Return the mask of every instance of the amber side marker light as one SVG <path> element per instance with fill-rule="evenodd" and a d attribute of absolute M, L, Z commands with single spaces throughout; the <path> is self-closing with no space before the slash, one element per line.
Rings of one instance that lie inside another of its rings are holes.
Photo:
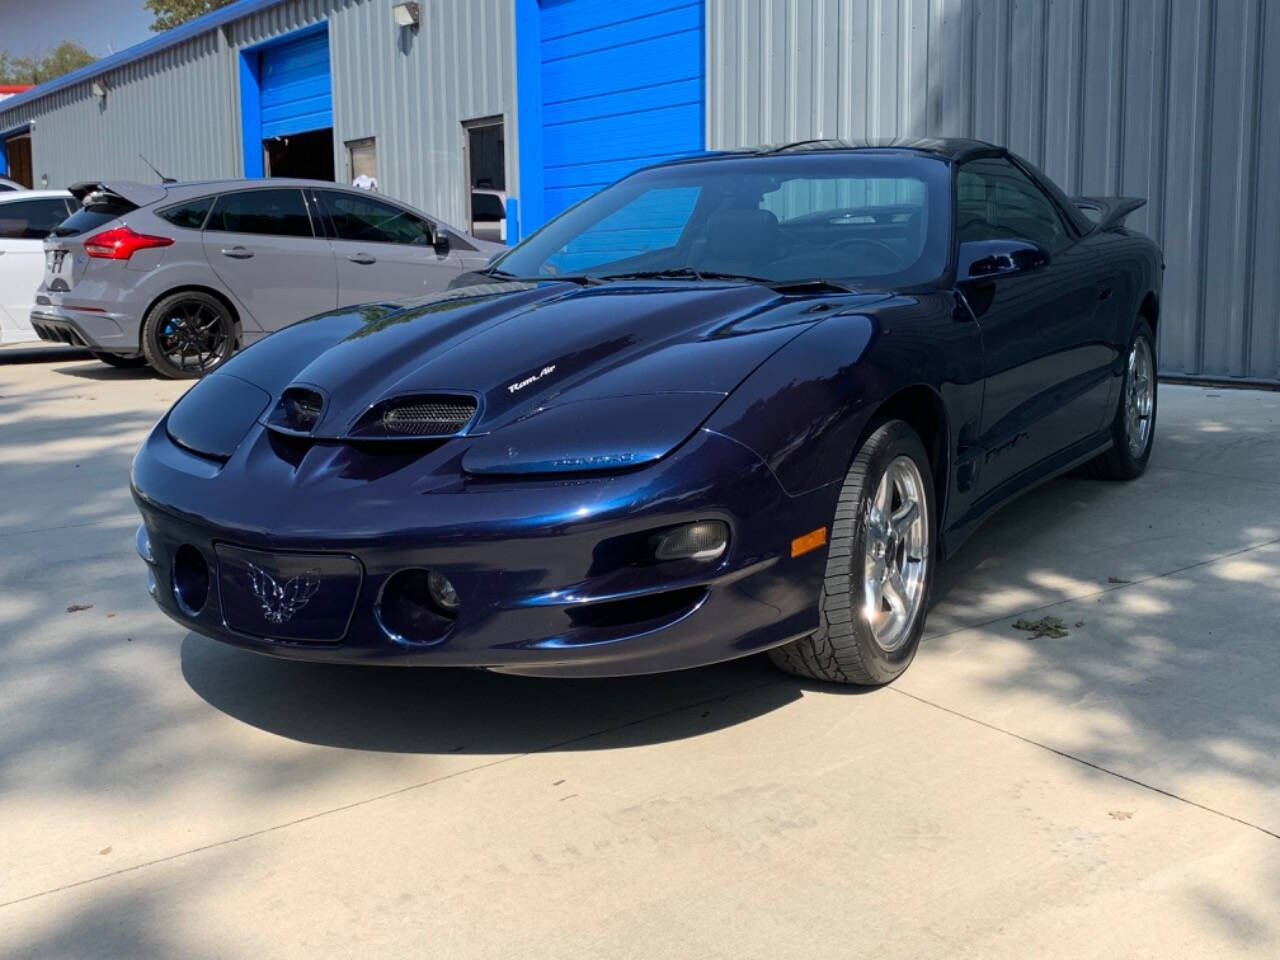
<path fill-rule="evenodd" d="M 820 527 L 791 541 L 791 557 L 795 558 L 822 546 L 827 542 L 827 532 L 825 527 Z"/>

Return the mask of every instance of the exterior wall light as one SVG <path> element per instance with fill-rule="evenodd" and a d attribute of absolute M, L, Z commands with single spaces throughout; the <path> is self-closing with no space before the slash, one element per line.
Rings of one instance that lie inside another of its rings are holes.
<path fill-rule="evenodd" d="M 420 21 L 420 10 L 419 3 L 414 0 L 403 0 L 394 5 L 392 9 L 395 24 L 399 27 L 417 29 Z"/>
<path fill-rule="evenodd" d="M 107 89 L 104 84 L 96 80 L 91 83 L 91 92 L 94 97 L 101 101 L 105 101 L 107 94 Z"/>

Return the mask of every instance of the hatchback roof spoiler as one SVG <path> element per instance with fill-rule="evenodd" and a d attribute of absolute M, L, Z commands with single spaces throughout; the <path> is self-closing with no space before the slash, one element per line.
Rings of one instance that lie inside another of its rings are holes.
<path fill-rule="evenodd" d="M 1127 216 L 1147 203 L 1146 198 L 1128 197 L 1075 197 L 1072 201 L 1090 216 L 1090 219 L 1096 219 L 1094 231 L 1103 231 L 1119 225 Z"/>
<path fill-rule="evenodd" d="M 123 200 L 137 207 L 145 206 L 162 200 L 168 193 L 164 187 L 144 184 L 132 181 L 122 180 L 118 181 L 91 181 L 75 183 L 69 187 L 69 191 L 83 205 L 91 207 L 98 198 L 109 203 L 114 199 Z"/>

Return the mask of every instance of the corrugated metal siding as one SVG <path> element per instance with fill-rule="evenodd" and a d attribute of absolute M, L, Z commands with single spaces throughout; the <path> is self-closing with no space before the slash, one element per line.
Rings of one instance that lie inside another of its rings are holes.
<path fill-rule="evenodd" d="M 1035 162 L 1072 195 L 1144 195 L 1151 202 L 1127 221 L 1160 241 L 1168 262 L 1159 335 L 1163 372 L 1280 381 L 1280 192 L 1265 168 L 1280 148 L 1280 0 L 751 0 L 708 0 L 707 146 L 712 149 L 820 137 L 969 136 L 1004 144 Z"/>
<path fill-rule="evenodd" d="M 330 41 L 334 67 L 335 140 L 340 153 L 337 170 L 347 169 L 343 141 L 376 135 L 379 189 L 458 225 L 465 225 L 469 192 L 463 161 L 463 120 L 504 115 L 506 163 L 509 182 L 514 181 L 517 167 L 515 123 L 514 17 L 511 0 L 429 0 L 421 3 L 421 27 L 416 35 L 393 25 L 390 0 L 357 3 L 347 0 L 330 15 Z"/>
<path fill-rule="evenodd" d="M 0 129 L 32 122 L 32 160 L 36 186 L 47 176 L 50 187 L 65 186 L 76 181 L 110 177 L 154 182 L 155 176 L 138 155 L 142 154 L 168 176 L 184 179 L 199 179 L 224 175 L 233 160 L 233 149 L 224 133 L 234 124 L 234 113 L 228 98 L 228 53 L 216 31 L 104 74 L 100 81 L 108 90 L 104 104 L 91 94 L 91 82 L 83 82 L 0 114 Z"/>
<path fill-rule="evenodd" d="M 344 141 L 376 136 L 379 188 L 459 225 L 466 222 L 467 181 L 462 162 L 462 120 L 499 115 L 506 117 L 507 169 L 514 180 L 516 162 L 513 12 L 511 0 L 423 0 L 418 33 L 394 26 L 391 0 L 289 0 L 106 74 L 103 79 L 110 92 L 102 109 L 86 81 L 7 111 L 0 106 L 0 132 L 34 121 L 33 152 L 36 179 L 47 173 L 51 187 L 86 179 L 125 178 L 151 182 L 156 178 L 136 155 L 141 152 L 166 174 L 181 179 L 234 178 L 243 175 L 242 136 L 239 115 L 239 50 L 328 19 L 333 85 L 335 169 L 344 177 L 347 163 Z"/>

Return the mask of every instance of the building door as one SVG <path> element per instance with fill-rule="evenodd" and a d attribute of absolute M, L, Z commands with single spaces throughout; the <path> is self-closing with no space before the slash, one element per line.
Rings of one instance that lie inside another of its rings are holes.
<path fill-rule="evenodd" d="M 246 171 L 247 176 L 296 177 L 333 181 L 335 177 L 332 90 L 328 28 L 307 30 L 303 35 L 245 52 L 246 69 L 242 71 L 242 109 L 249 107 L 244 123 Z"/>
<path fill-rule="evenodd" d="M 535 70 L 539 92 L 541 210 L 527 208 L 520 232 L 525 234 L 590 194 L 644 165 L 703 150 L 705 139 L 704 3 L 700 0 L 631 0 L 625 4 L 586 0 L 541 0 L 537 12 L 537 46 L 520 45 L 519 80 Z M 525 159 L 522 134 L 522 197 L 530 193 L 524 182 Z M 521 130 L 527 122 L 522 105 Z M 518 21 L 518 31 L 530 21 Z"/>
<path fill-rule="evenodd" d="M 7 178 L 19 183 L 28 188 L 33 188 L 34 184 L 32 165 L 31 138 L 28 131 L 5 140 L 4 151 L 7 164 Z"/>
<path fill-rule="evenodd" d="M 468 194 L 464 208 L 468 211 L 467 227 L 472 236 L 500 243 L 506 241 L 506 188 L 504 123 L 501 117 L 463 121 L 464 169 L 468 170 Z"/>

